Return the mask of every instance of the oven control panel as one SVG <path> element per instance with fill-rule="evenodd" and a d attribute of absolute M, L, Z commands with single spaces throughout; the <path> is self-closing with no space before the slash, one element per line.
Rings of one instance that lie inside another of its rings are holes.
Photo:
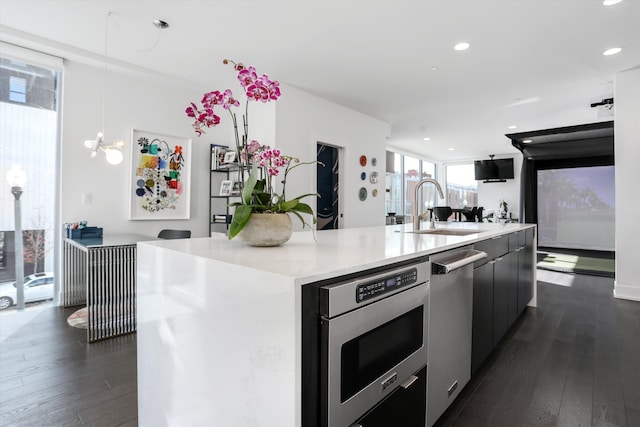
<path fill-rule="evenodd" d="M 383 277 L 373 281 L 360 284 L 356 287 L 356 302 L 359 303 L 376 297 L 385 293 L 393 291 L 401 287 L 416 283 L 418 274 L 416 267 L 404 271 L 400 271 L 388 276 Z"/>

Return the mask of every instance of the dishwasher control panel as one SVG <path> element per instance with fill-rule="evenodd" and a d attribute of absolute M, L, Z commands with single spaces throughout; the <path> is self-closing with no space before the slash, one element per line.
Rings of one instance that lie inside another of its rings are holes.
<path fill-rule="evenodd" d="M 393 291 L 403 286 L 406 286 L 417 282 L 418 273 L 416 268 L 412 268 L 404 271 L 395 272 L 394 274 L 376 279 L 377 280 L 360 284 L 356 287 L 356 302 L 359 303 L 376 297 L 382 294 Z"/>

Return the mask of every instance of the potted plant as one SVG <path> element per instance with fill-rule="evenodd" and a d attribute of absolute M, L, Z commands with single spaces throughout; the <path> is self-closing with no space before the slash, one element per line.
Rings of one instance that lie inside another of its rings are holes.
<path fill-rule="evenodd" d="M 187 116 L 194 119 L 192 126 L 199 137 L 206 132 L 202 129 L 217 126 L 221 120 L 215 111 L 221 108 L 228 111 L 233 123 L 237 156 L 239 168 L 239 178 L 242 183 L 241 201 L 231 204 L 235 209 L 228 234 L 229 240 L 239 235 L 251 244 L 257 246 L 272 246 L 281 244 L 287 241 L 291 235 L 291 221 L 288 214 L 292 213 L 302 221 L 303 227 L 309 225 L 301 214 L 311 215 L 314 225 L 316 221 L 312 208 L 300 199 L 318 194 L 311 193 L 287 199 L 285 194 L 287 177 L 291 170 L 301 165 L 317 163 L 317 161 L 303 162 L 291 156 L 283 155 L 279 149 L 260 144 L 257 140 L 249 140 L 248 107 L 249 101 L 276 102 L 281 95 L 278 82 L 269 78 L 265 73 L 259 76 L 254 67 L 246 67 L 242 64 L 225 59 L 224 64 L 232 64 L 238 73 L 237 77 L 246 95 L 246 99 L 242 115 L 243 135 L 239 134 L 237 115 L 232 109 L 240 106 L 240 102 L 234 96 L 231 90 L 207 92 L 203 95 L 200 109 L 192 102 L 185 112 Z M 275 191 L 275 180 L 280 173 L 283 169 L 282 190 L 280 194 Z M 261 224 L 251 227 L 252 220 Z M 275 214 L 268 217 L 253 214 Z M 245 180 L 245 172 L 250 171 L 249 175 Z"/>

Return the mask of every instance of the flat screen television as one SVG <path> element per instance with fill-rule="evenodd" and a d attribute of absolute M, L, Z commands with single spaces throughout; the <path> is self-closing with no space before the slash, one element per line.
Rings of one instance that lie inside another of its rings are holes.
<path fill-rule="evenodd" d="M 474 161 L 475 173 L 475 179 L 481 181 L 503 181 L 507 179 L 514 179 L 514 167 L 513 158 L 506 158 L 504 159 L 500 159 L 480 160 Z"/>

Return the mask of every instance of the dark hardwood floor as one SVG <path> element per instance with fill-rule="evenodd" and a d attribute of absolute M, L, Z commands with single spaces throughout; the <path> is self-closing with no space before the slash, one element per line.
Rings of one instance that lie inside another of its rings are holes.
<path fill-rule="evenodd" d="M 613 279 L 595 276 L 565 274 L 538 270 L 538 309 L 528 308 L 450 408 L 438 421 L 437 426 L 579 426 L 640 427 L 640 302 L 620 300 L 612 298 Z"/>
<path fill-rule="evenodd" d="M 65 319 L 78 308 L 67 309 L 56 307 L 52 307 L 32 312 L 0 312 L 0 329 L 4 338 L 0 346 L 0 426 L 23 426 L 27 427 L 46 426 L 137 426 L 136 335 L 132 334 L 90 344 L 86 343 L 86 330 L 69 327 Z M 24 324 L 24 315 L 31 319 Z"/>
<path fill-rule="evenodd" d="M 538 271 L 539 309 L 528 308 L 454 403 L 438 422 L 436 426 L 610 426 L 631 427 L 640 426 L 640 303 L 612 299 L 613 280 L 609 278 Z M 14 321 L 21 313 L 0 313 L 0 425 L 5 426 L 137 426 L 136 349 L 136 334 L 87 345 L 85 331 L 69 327 L 65 319 L 75 310 L 52 307 L 30 315 L 29 321 Z"/>

